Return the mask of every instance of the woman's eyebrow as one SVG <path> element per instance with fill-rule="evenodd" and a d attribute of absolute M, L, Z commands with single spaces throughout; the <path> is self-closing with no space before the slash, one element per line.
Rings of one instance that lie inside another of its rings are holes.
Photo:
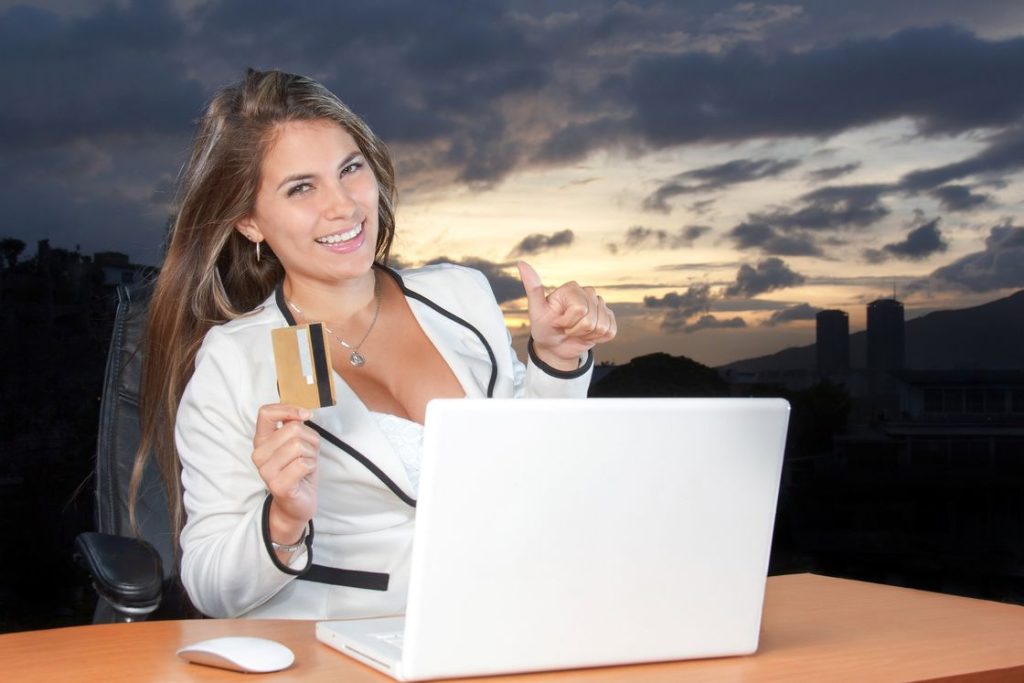
<path fill-rule="evenodd" d="M 338 170 L 342 169 L 352 163 L 355 158 L 362 156 L 361 152 L 357 150 L 357 151 L 352 152 L 344 158 L 342 162 L 337 166 Z"/>
<path fill-rule="evenodd" d="M 304 172 L 299 173 L 288 176 L 280 182 L 276 189 L 279 189 L 288 183 L 303 180 L 308 180 L 315 177 L 315 173 Z M 354 151 L 345 157 L 337 166 L 338 170 L 342 169 L 351 163 L 356 158 L 362 156 L 361 151 Z"/>
<path fill-rule="evenodd" d="M 282 187 L 286 184 L 294 181 L 303 180 L 308 180 L 314 177 L 314 174 L 308 173 L 300 173 L 298 174 L 291 175 L 283 179 L 276 189 L 280 189 Z"/>

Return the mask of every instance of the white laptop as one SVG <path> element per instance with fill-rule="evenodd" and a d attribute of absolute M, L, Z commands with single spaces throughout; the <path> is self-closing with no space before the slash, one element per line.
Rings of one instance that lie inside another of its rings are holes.
<path fill-rule="evenodd" d="M 749 654 L 757 649 L 763 600 L 790 405 L 781 399 L 457 399 L 431 401 L 426 412 L 423 458 L 406 617 L 321 622 L 316 627 L 317 639 L 399 680 L 407 681 Z"/>

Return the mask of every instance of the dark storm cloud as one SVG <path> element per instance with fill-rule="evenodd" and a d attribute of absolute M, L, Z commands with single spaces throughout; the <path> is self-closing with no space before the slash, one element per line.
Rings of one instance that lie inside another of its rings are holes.
<path fill-rule="evenodd" d="M 1024 126 L 1017 126 L 991 136 L 987 140 L 988 146 L 977 154 L 959 161 L 932 168 L 910 172 L 902 177 L 899 184 L 900 189 L 909 192 L 927 191 L 953 181 L 972 176 L 1012 173 L 1024 168 Z M 1024 93 L 1024 88 L 1011 88 Z"/>
<path fill-rule="evenodd" d="M 157 184 L 169 185 L 187 149 L 193 122 L 216 86 L 241 78 L 245 67 L 280 68 L 316 77 L 341 96 L 395 149 L 401 183 L 490 187 L 527 166 L 570 162 L 598 149 L 643 152 L 649 146 L 832 135 L 857 126 L 906 117 L 925 134 L 961 132 L 983 127 L 995 130 L 985 150 L 971 158 L 906 175 L 898 191 L 935 192 L 946 208 L 968 208 L 981 195 L 955 196 L 947 188 L 969 176 L 997 176 L 1022 168 L 1020 129 L 997 131 L 1021 120 L 1024 91 L 1016 86 L 1024 39 L 985 39 L 951 27 L 898 31 L 908 25 L 946 21 L 1005 34 L 1006 18 L 988 3 L 931 3 L 911 11 L 876 2 L 870 22 L 829 3 L 805 2 L 798 6 L 722 3 L 511 4 L 502 2 L 426 3 L 409 0 L 358 3 L 306 2 L 299 7 L 269 0 L 218 0 L 191 2 L 125 0 L 79 4 L 68 14 L 6 3 L 0 11 L 0 84 L 7 96 L 0 112 L 0 158 L 22 158 L 21 177 L 0 192 L 10 231 L 22 230 L 20 237 L 80 235 L 87 249 L 119 248 L 140 231 L 162 232 L 167 194 L 153 196 Z M 795 205 L 748 217 L 775 231 L 757 247 L 781 255 L 821 253 L 808 232 L 866 226 L 888 210 L 883 205 L 803 197 Z M 692 187 L 722 188 L 772 170 L 756 158 L 700 170 L 676 181 L 688 196 Z M 694 212 L 710 209 L 711 199 L 692 204 Z"/>
<path fill-rule="evenodd" d="M 674 315 L 674 311 L 667 314 L 660 327 L 663 331 L 671 333 L 680 332 L 687 334 L 710 329 L 732 329 L 743 328 L 747 326 L 745 320 L 738 316 L 721 320 L 711 313 L 702 316 L 692 323 L 688 323 L 684 320 Z"/>
<path fill-rule="evenodd" d="M 765 254 L 781 256 L 808 256 L 821 255 L 822 251 L 812 235 L 801 232 L 782 234 L 770 226 L 763 223 L 742 223 L 731 229 L 726 236 L 733 240 L 735 247 L 739 249 L 759 249 Z"/>
<path fill-rule="evenodd" d="M 98 139 L 109 136 L 142 136 L 156 134 L 185 134 L 202 106 L 202 87 L 188 75 L 185 65 L 173 53 L 185 34 L 182 22 L 166 1 L 119 5 L 110 3 L 91 16 L 65 20 L 45 10 L 19 5 L 0 15 L 0 87 L 7 95 L 0 111 L 0 149 L 56 146 L 84 138 Z"/>
<path fill-rule="evenodd" d="M 919 288 L 930 287 L 959 289 L 977 292 L 987 292 L 1010 288 L 1024 288 L 1024 227 L 1016 227 L 1010 221 L 991 229 L 983 250 L 969 254 L 933 271 L 926 282 L 919 284 Z"/>
<path fill-rule="evenodd" d="M 572 230 L 567 229 L 548 235 L 537 233 L 531 234 L 521 240 L 510 252 L 508 257 L 511 258 L 536 254 L 570 245 L 574 242 L 574 234 Z"/>
<path fill-rule="evenodd" d="M 552 78 L 551 62 L 558 60 L 543 41 L 544 32 L 531 32 L 523 17 L 498 2 L 453 3 L 424 3 L 413 0 L 361 3 L 308 2 L 300 8 L 267 0 L 229 0 L 201 5 L 194 14 L 199 29 L 196 40 L 211 62 L 281 68 L 317 77 L 352 107 L 389 144 L 427 145 L 429 153 L 415 163 L 409 155 L 396 158 L 404 175 L 421 174 L 439 183 L 439 175 L 478 188 L 489 188 L 532 159 L 536 150 L 522 140 L 526 131 L 510 125 L 510 112 L 518 101 L 543 101 Z"/>
<path fill-rule="evenodd" d="M 1024 62 L 1024 38 L 987 41 L 954 27 L 905 30 L 885 38 L 860 39 L 814 49 L 767 53 L 745 43 L 721 53 L 694 52 L 641 59 L 623 74 L 607 77 L 594 98 L 598 101 L 608 98 L 619 107 L 634 110 L 629 124 L 633 132 L 654 145 L 740 140 L 756 137 L 828 136 L 849 128 L 905 117 L 913 118 L 923 134 L 954 133 L 979 127 L 1008 125 L 1024 114 L 1024 89 L 1012 85 L 1019 81 L 1019 65 Z"/>
<path fill-rule="evenodd" d="M 645 296 L 643 302 L 645 307 L 658 309 L 663 308 L 669 309 L 676 318 L 685 319 L 709 310 L 711 298 L 710 287 L 706 282 L 689 286 L 684 293 L 670 292 L 661 297 Z"/>
<path fill-rule="evenodd" d="M 944 240 L 941 232 L 938 227 L 940 218 L 935 218 L 909 232 L 904 240 L 887 244 L 880 250 L 871 249 L 865 250 L 864 255 L 867 260 L 872 263 L 878 263 L 886 260 L 891 257 L 903 260 L 922 260 L 936 253 L 945 252 L 948 248 L 948 243 Z"/>
<path fill-rule="evenodd" d="M 773 327 L 793 321 L 808 320 L 815 320 L 816 314 L 823 309 L 809 305 L 808 303 L 802 303 L 780 310 L 774 311 L 769 318 L 764 321 L 763 326 Z"/>
<path fill-rule="evenodd" d="M 525 293 L 518 275 L 509 275 L 507 271 L 515 267 L 511 264 L 496 263 L 485 259 L 474 257 L 467 257 L 460 260 L 456 260 L 445 257 L 438 257 L 428 261 L 422 265 L 433 265 L 441 263 L 453 263 L 481 271 L 487 279 L 499 304 L 525 297 Z"/>
<path fill-rule="evenodd" d="M 860 161 L 846 164 L 818 169 L 810 171 L 806 174 L 809 180 L 813 182 L 826 182 L 850 173 L 861 167 Z"/>
<path fill-rule="evenodd" d="M 622 244 L 614 243 L 607 245 L 613 253 L 617 253 L 620 248 L 629 249 L 676 249 L 692 246 L 695 241 L 712 230 L 709 226 L 692 225 L 680 228 L 676 231 L 671 232 L 667 230 L 650 228 L 638 225 L 628 228 Z"/>
<path fill-rule="evenodd" d="M 748 296 L 752 297 L 762 293 L 801 284 L 805 281 L 805 277 L 790 269 L 781 259 L 772 257 L 762 260 L 753 267 L 748 264 L 743 264 L 738 271 L 735 283 L 727 287 L 724 292 L 725 296 Z"/>
<path fill-rule="evenodd" d="M 968 211 L 987 204 L 990 200 L 990 195 L 975 193 L 968 186 L 951 184 L 942 186 L 931 190 L 930 194 L 939 200 L 942 207 L 949 212 Z"/>
<path fill-rule="evenodd" d="M 799 160 L 791 159 L 784 160 L 766 159 L 737 159 L 722 164 L 710 166 L 680 173 L 664 184 L 643 200 L 643 208 L 648 211 L 670 214 L 669 200 L 679 195 L 716 191 L 734 185 L 780 175 L 800 164 Z"/>
<path fill-rule="evenodd" d="M 802 195 L 798 200 L 804 205 L 795 210 L 778 209 L 772 212 L 751 214 L 753 220 L 786 230 L 803 229 L 816 231 L 861 228 L 873 225 L 888 215 L 890 211 L 882 202 L 883 195 L 892 190 L 891 186 L 882 184 L 865 184 L 861 185 L 825 186 Z"/>

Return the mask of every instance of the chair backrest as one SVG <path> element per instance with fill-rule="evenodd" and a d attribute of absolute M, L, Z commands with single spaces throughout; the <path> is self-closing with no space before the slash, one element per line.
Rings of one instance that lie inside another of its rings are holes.
<path fill-rule="evenodd" d="M 123 536 L 135 536 L 129 520 L 128 491 L 137 450 L 141 436 L 139 413 L 139 392 L 143 354 L 142 341 L 146 323 L 146 315 L 152 287 L 151 282 L 133 286 L 119 285 L 117 289 L 118 300 L 107 361 L 101 401 L 96 461 L 96 511 L 98 531 Z M 143 475 L 136 508 L 142 538 L 156 548 L 161 557 L 165 582 L 177 577 L 166 494 L 155 464 L 150 459 Z"/>

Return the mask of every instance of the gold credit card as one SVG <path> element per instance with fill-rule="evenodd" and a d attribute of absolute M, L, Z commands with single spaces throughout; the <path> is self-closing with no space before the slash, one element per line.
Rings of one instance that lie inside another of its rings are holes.
<path fill-rule="evenodd" d="M 310 324 L 273 329 L 271 333 L 274 352 L 279 394 L 282 403 L 312 409 L 330 406 L 336 403 L 329 344 L 323 326 L 319 322 Z"/>

